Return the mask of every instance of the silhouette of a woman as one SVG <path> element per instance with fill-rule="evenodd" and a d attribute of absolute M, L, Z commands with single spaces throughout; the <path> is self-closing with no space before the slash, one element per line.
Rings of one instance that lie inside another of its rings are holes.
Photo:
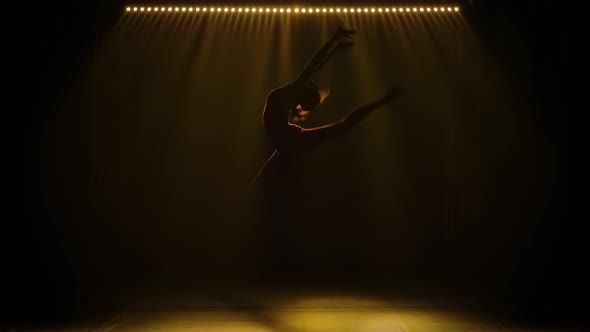
<path fill-rule="evenodd" d="M 320 91 L 316 83 L 310 78 L 323 67 L 335 51 L 346 48 L 352 45 L 351 39 L 356 30 L 343 29 L 341 24 L 337 31 L 333 35 L 314 56 L 299 75 L 296 80 L 284 86 L 273 89 L 267 97 L 262 117 L 265 130 L 275 149 L 253 180 L 253 183 L 262 178 L 271 174 L 282 175 L 288 169 L 292 162 L 301 152 L 345 133 L 374 110 L 390 101 L 400 94 L 402 90 L 399 86 L 394 88 L 382 97 L 372 102 L 355 109 L 342 119 L 334 123 L 312 128 L 304 128 L 289 121 L 290 118 L 301 121 L 328 97 L 329 91 Z"/>

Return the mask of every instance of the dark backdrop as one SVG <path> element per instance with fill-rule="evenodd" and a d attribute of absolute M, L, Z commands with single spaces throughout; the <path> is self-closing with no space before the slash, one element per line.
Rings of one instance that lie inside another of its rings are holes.
<path fill-rule="evenodd" d="M 583 204 L 583 117 L 578 94 L 578 65 L 582 64 L 574 46 L 582 42 L 575 9 L 536 2 L 517 6 L 479 0 L 464 15 L 485 52 L 485 59 L 466 58 L 466 63 L 494 66 L 461 77 L 472 78 L 475 90 L 494 90 L 445 103 L 440 127 L 418 115 L 435 115 L 412 89 L 400 104 L 419 113 L 380 116 L 391 128 L 368 123 L 360 131 L 309 156 L 302 168 L 303 176 L 290 184 L 296 189 L 287 191 L 285 182 L 270 191 L 245 186 L 269 152 L 259 125 L 251 120 L 237 121 L 224 131 L 190 133 L 191 122 L 154 113 L 147 118 L 133 109 L 158 111 L 158 107 L 143 99 L 148 106 L 134 107 L 140 99 L 127 92 L 105 101 L 109 83 L 96 87 L 91 75 L 130 72 L 91 66 L 121 15 L 122 3 L 46 4 L 31 12 L 9 41 L 18 51 L 9 60 L 7 71 L 19 89 L 11 97 L 17 104 L 7 111 L 5 137 L 6 190 L 3 239 L 4 273 L 2 304 L 11 317 L 57 317 L 89 306 L 99 294 L 105 302 L 129 287 L 139 292 L 176 285 L 179 289 L 197 288 L 202 281 L 221 280 L 240 282 L 270 278 L 281 280 L 314 280 L 329 284 L 341 280 L 379 280 L 386 285 L 410 285 L 414 281 L 501 300 L 536 318 L 552 317 L 583 318 L 583 298 L 588 295 L 584 267 L 587 250 Z M 126 105 L 125 112 L 97 113 L 107 103 Z M 208 118 L 194 116 L 189 120 L 223 121 L 221 116 L 207 109 Z M 393 145 L 367 144 L 385 138 L 400 140 Z M 171 114 L 180 117 L 184 106 L 171 107 Z M 372 96 L 370 90 L 353 101 L 360 102 Z M 489 103 L 498 90 L 502 97 L 497 103 Z M 184 102 L 199 111 L 199 101 Z M 480 81 L 501 76 L 495 84 Z M 268 77 L 268 87 L 287 82 L 276 82 Z M 122 52 L 121 63 L 133 56 Z M 465 111 L 477 107 L 477 117 Z M 449 123 L 448 114 L 459 116 Z M 213 80 L 206 88 L 218 87 Z M 185 133 L 176 125 L 188 126 Z M 462 105 L 454 114 L 453 105 Z M 246 142 L 248 130 L 254 132 Z M 190 153 L 197 147 L 198 157 Z M 420 86 L 418 81 L 405 85 Z"/>

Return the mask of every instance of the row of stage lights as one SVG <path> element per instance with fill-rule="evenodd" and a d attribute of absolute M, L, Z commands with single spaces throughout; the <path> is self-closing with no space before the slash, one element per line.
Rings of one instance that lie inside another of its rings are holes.
<path fill-rule="evenodd" d="M 126 7 L 126 12 L 208 12 L 213 13 L 217 12 L 232 13 L 304 13 L 382 13 L 418 13 L 459 12 L 460 7 L 407 7 L 391 8 L 387 7 L 371 8 L 305 8 L 272 8 L 268 7 L 264 8 L 249 8 L 233 7 L 229 8 L 213 7 L 163 7 Z"/>

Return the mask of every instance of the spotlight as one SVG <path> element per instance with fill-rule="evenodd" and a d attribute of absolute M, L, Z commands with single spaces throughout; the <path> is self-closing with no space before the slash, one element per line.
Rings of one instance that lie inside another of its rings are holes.
<path fill-rule="evenodd" d="M 420 8 L 420 12 L 424 12 L 424 8 Z"/>
<path fill-rule="evenodd" d="M 235 8 L 231 8 L 231 12 L 235 12 L 237 10 Z"/>
<path fill-rule="evenodd" d="M 334 11 L 333 7 L 332 9 L 331 7 L 329 10 L 330 13 L 333 13 Z"/>
<path fill-rule="evenodd" d="M 144 7 L 141 7 L 140 10 L 141 11 L 143 12 L 144 11 Z"/>
<path fill-rule="evenodd" d="M 289 8 L 287 8 L 286 12 L 289 13 L 291 12 L 291 9 Z"/>
<path fill-rule="evenodd" d="M 389 12 L 390 11 L 389 8 L 385 8 L 385 12 Z"/>
<path fill-rule="evenodd" d="M 336 12 L 340 13 L 342 11 L 340 10 L 342 9 L 338 8 L 337 7 Z"/>
<path fill-rule="evenodd" d="M 364 12 L 367 13 L 369 11 L 368 8 L 364 8 Z"/>
<path fill-rule="evenodd" d="M 311 9 L 310 7 L 308 10 L 309 13 L 312 13 L 313 11 L 312 7 Z"/>
<path fill-rule="evenodd" d="M 282 13 L 284 12 L 284 9 L 282 8 L 281 7 L 279 11 Z"/>
<path fill-rule="evenodd" d="M 182 11 L 185 12 L 186 10 L 185 6 L 184 8 L 183 6 Z"/>
<path fill-rule="evenodd" d="M 179 10 L 179 8 L 177 7 L 175 7 L 175 11 L 178 12 Z"/>
<path fill-rule="evenodd" d="M 164 8 L 163 6 L 161 9 L 162 12 L 165 12 L 166 10 L 165 6 Z"/>
<path fill-rule="evenodd" d="M 396 8 L 392 8 L 392 12 L 395 12 L 393 13 L 397 12 L 397 9 Z"/>
<path fill-rule="evenodd" d="M 131 9 L 132 8 L 128 7 L 127 6 L 126 11 L 130 12 L 128 11 L 131 11 Z"/>
<path fill-rule="evenodd" d="M 245 8 L 245 12 L 249 12 L 251 10 L 249 8 Z"/>
<path fill-rule="evenodd" d="M 362 11 L 361 8 L 357 8 L 357 12 L 360 13 Z"/>
<path fill-rule="evenodd" d="M 159 11 L 159 9 L 160 8 L 156 7 L 155 6 L 154 11 L 158 12 L 156 11 Z"/>
<path fill-rule="evenodd" d="M 238 9 L 238 12 L 242 12 L 242 8 L 240 6 Z"/>
<path fill-rule="evenodd" d="M 266 12 L 269 13 L 270 12 L 270 8 L 266 8 Z"/>
<path fill-rule="evenodd" d="M 260 8 L 257 10 L 261 13 L 264 11 L 262 10 L 264 9 Z"/>
<path fill-rule="evenodd" d="M 438 12 L 438 8 L 435 7 L 434 10 L 436 12 Z"/>
<path fill-rule="evenodd" d="M 411 9 L 410 8 L 406 8 L 406 12 L 410 12 Z"/>
<path fill-rule="evenodd" d="M 443 7 L 442 6 L 440 10 L 443 12 L 445 11 L 445 8 Z"/>
<path fill-rule="evenodd" d="M 447 11 L 451 12 L 452 10 L 450 6 L 449 8 L 448 6 Z"/>
<path fill-rule="evenodd" d="M 294 10 L 296 14 L 297 13 L 299 12 L 299 8 L 295 8 Z"/>
<path fill-rule="evenodd" d="M 228 8 L 224 8 L 224 12 L 228 12 L 229 9 Z"/>
<path fill-rule="evenodd" d="M 427 8 L 427 12 L 431 12 L 431 8 Z"/>
<path fill-rule="evenodd" d="M 320 9 L 318 8 L 316 8 L 316 13 L 319 13 L 320 11 Z"/>
<path fill-rule="evenodd" d="M 343 12 L 347 13 L 345 12 L 347 12 L 349 11 L 345 8 L 344 7 Z"/>
<path fill-rule="evenodd" d="M 171 12 L 173 10 L 172 7 L 168 7 L 168 12 Z"/>
<path fill-rule="evenodd" d="M 256 8 L 252 8 L 252 12 L 255 13 L 256 12 Z"/>
<path fill-rule="evenodd" d="M 382 8 L 379 8 L 378 11 L 379 12 L 381 13 L 383 11 Z"/>
<path fill-rule="evenodd" d="M 301 11 L 302 13 L 306 13 L 306 9 L 304 7 Z"/>
<path fill-rule="evenodd" d="M 454 9 L 456 13 L 457 12 L 459 11 L 459 7 L 455 7 Z"/>
<path fill-rule="evenodd" d="M 223 10 L 221 8 L 217 8 L 217 11 L 220 12 Z"/>
<path fill-rule="evenodd" d="M 272 11 L 275 13 L 277 12 L 277 9 L 275 8 L 274 7 Z"/>
<path fill-rule="evenodd" d="M 324 7 L 322 10 L 323 13 L 326 13 L 327 11 L 326 7 L 325 9 Z"/>
<path fill-rule="evenodd" d="M 206 6 L 205 8 L 204 6 L 203 11 L 206 12 L 207 10 Z"/>

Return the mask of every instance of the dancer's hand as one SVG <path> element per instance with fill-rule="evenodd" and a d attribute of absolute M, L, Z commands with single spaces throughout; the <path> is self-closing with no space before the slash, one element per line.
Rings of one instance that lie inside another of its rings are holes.
<path fill-rule="evenodd" d="M 336 39 L 339 40 L 343 38 L 353 39 L 352 38 L 352 34 L 353 36 L 356 32 L 356 30 L 351 30 L 342 28 L 343 22 L 341 22 L 338 29 L 335 34 Z"/>
<path fill-rule="evenodd" d="M 393 88 L 388 92 L 381 98 L 381 102 L 386 103 L 384 102 L 388 102 L 392 100 L 398 96 L 403 92 L 403 88 L 400 86 L 398 86 Z"/>

